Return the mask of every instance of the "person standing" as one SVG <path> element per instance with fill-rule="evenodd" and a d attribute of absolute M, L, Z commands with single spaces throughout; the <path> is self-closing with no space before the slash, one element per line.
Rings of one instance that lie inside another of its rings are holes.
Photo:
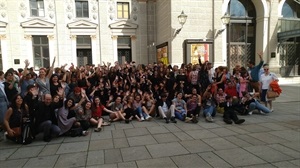
<path fill-rule="evenodd" d="M 267 64 L 266 63 L 263 67 L 264 71 L 265 72 L 261 75 L 260 80 L 262 86 L 261 89 L 262 89 L 261 96 L 261 101 L 264 102 L 266 107 L 268 107 L 268 103 L 269 104 L 269 108 L 272 112 L 273 111 L 272 100 L 273 99 L 267 99 L 267 92 L 270 88 L 270 83 L 273 81 L 279 81 L 277 76 L 273 73 L 269 72 L 269 65 Z"/>
<path fill-rule="evenodd" d="M 3 123 L 5 114 L 7 110 L 7 108 L 9 104 L 9 102 L 6 95 L 4 88 L 4 83 L 3 85 L 4 79 L 4 72 L 2 71 L 0 71 L 0 126 L 2 130 L 3 126 Z"/>
<path fill-rule="evenodd" d="M 260 93 L 260 89 L 259 74 L 260 70 L 263 65 L 264 62 L 263 57 L 263 52 L 259 52 L 258 55 L 260 59 L 260 63 L 259 64 L 255 66 L 255 65 L 254 61 L 249 61 L 248 63 L 250 78 L 250 83 L 249 83 L 251 87 L 255 90 L 256 93 Z"/>

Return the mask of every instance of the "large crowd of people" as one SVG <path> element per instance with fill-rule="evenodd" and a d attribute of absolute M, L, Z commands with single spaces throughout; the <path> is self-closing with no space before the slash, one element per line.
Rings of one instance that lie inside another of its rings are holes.
<path fill-rule="evenodd" d="M 183 122 L 192 123 L 198 123 L 199 117 L 204 117 L 207 122 L 214 122 L 217 113 L 223 113 L 223 121 L 227 124 L 242 124 L 245 120 L 239 119 L 238 115 L 250 115 L 254 113 L 265 114 L 273 111 L 272 99 L 267 99 L 266 95 L 270 82 L 279 80 L 275 74 L 269 72 L 269 66 L 262 60 L 262 53 L 258 53 L 261 62 L 256 67 L 254 62 L 249 61 L 248 67 L 242 67 L 237 64 L 231 73 L 227 67 L 220 66 L 215 69 L 209 61 L 202 62 L 199 58 L 199 65 L 185 64 L 178 66 L 165 65 L 161 62 L 145 65 L 141 64 L 137 65 L 133 62 L 117 63 L 105 63 L 97 65 L 88 65 L 75 67 L 72 63 L 67 70 L 67 64 L 60 67 L 55 67 L 55 57 L 50 68 L 40 68 L 37 75 L 33 68 L 29 67 L 30 63 L 26 60 L 24 68 L 16 70 L 12 68 L 4 72 L 0 70 L 0 119 L 1 129 L 5 130 L 6 138 L 20 143 L 25 122 L 30 125 L 30 131 L 33 138 L 38 134 L 43 134 L 43 140 L 48 142 L 53 138 L 59 136 L 84 136 L 88 134 L 92 126 L 95 132 L 100 132 L 104 126 L 108 126 L 114 121 L 124 121 L 124 123 L 150 121 L 154 118 L 162 118 L 161 122 L 171 123 Z"/>

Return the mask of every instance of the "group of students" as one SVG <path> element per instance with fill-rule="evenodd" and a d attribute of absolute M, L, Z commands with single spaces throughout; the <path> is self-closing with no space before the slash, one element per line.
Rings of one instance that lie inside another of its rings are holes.
<path fill-rule="evenodd" d="M 69 69 L 66 69 L 66 64 L 58 68 L 54 68 L 55 58 L 50 69 L 41 68 L 38 75 L 29 67 L 29 63 L 26 59 L 24 69 L 17 71 L 10 69 L 5 73 L 0 72 L 0 99 L 1 107 L 0 116 L 2 128 L 6 131 L 6 138 L 19 142 L 24 124 L 30 122 L 31 133 L 33 138 L 39 133 L 43 133 L 43 140 L 48 142 L 54 137 L 65 135 L 78 136 L 86 136 L 90 127 L 94 126 L 94 132 L 100 132 L 103 126 L 107 126 L 116 121 L 122 121 L 129 124 L 132 120 L 143 121 L 149 121 L 155 117 L 163 118 L 166 123 L 175 123 L 179 120 L 186 122 L 197 123 L 200 116 L 200 111 L 203 111 L 203 116 L 207 122 L 213 122 L 217 111 L 223 113 L 223 121 L 228 124 L 242 124 L 246 120 L 238 118 L 237 114 L 252 114 L 253 110 L 259 110 L 263 115 L 272 111 L 260 103 L 259 96 L 263 102 L 267 102 L 263 97 L 266 83 L 265 79 L 258 77 L 263 61 L 260 53 L 261 62 L 258 66 L 249 61 L 249 71 L 244 68 L 236 66 L 232 75 L 223 67 L 217 67 L 214 73 L 211 62 L 202 63 L 199 58 L 199 64 L 195 65 L 190 64 L 178 66 L 165 65 L 161 62 L 147 65 L 136 65 L 132 62 L 120 65 L 117 61 L 112 67 L 110 63 L 96 66 L 90 65 L 75 67 L 72 63 Z M 249 90 L 255 89 L 255 94 L 251 95 Z M 104 120 L 103 115 L 108 115 L 108 120 Z M 271 80 L 277 80 L 272 73 Z M 259 85 L 254 82 L 263 83 Z"/>

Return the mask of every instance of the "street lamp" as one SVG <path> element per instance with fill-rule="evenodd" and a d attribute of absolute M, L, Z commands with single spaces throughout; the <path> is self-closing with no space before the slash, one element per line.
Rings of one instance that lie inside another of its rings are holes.
<path fill-rule="evenodd" d="M 181 25 L 181 27 L 176 29 L 174 32 L 174 36 L 173 34 L 174 38 L 178 33 L 179 35 L 179 33 L 183 27 L 184 23 L 185 24 L 187 17 L 186 13 L 185 15 L 183 9 L 181 13 L 178 17 L 178 20 Z"/>
<path fill-rule="evenodd" d="M 224 26 L 225 24 L 225 28 L 221 29 L 218 30 L 216 34 L 215 38 L 223 32 L 226 28 L 227 24 L 231 23 L 230 22 L 230 16 L 227 12 L 226 14 L 223 14 L 225 15 L 221 17 L 221 20 L 223 24 Z"/>

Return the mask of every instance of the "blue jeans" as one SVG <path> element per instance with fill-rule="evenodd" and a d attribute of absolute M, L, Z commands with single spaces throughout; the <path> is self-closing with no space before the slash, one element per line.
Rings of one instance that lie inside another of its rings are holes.
<path fill-rule="evenodd" d="M 215 116 L 216 114 L 216 108 L 213 106 L 208 106 L 210 107 L 206 107 L 203 109 L 203 113 L 204 117 L 209 116 Z"/>
<path fill-rule="evenodd" d="M 186 120 L 185 119 L 185 117 L 187 113 L 185 110 L 181 110 L 181 113 L 177 111 L 175 111 L 175 117 L 182 121 Z"/>
<path fill-rule="evenodd" d="M 269 113 L 272 111 L 270 109 L 266 107 L 256 100 L 254 102 L 250 103 L 248 110 L 248 111 L 252 111 L 256 109 L 263 111 L 265 113 Z"/>
<path fill-rule="evenodd" d="M 51 137 L 51 135 L 57 137 L 61 131 L 61 130 L 57 125 L 51 124 L 53 123 L 49 120 L 47 120 L 43 122 L 39 125 L 38 130 L 39 132 L 43 132 L 44 133 L 44 137 Z"/>
<path fill-rule="evenodd" d="M 144 112 L 143 111 L 141 107 L 137 107 L 137 109 L 136 110 L 140 117 L 141 117 L 145 118 L 149 116 L 149 115 Z"/>

